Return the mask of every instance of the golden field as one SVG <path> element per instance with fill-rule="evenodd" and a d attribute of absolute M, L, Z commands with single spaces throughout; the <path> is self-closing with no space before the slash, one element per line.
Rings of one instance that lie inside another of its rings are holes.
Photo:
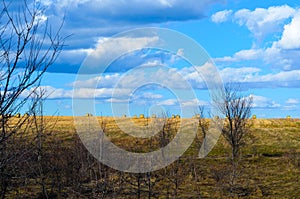
<path fill-rule="evenodd" d="M 61 180 L 64 184 L 61 189 L 59 194 L 53 194 L 53 197 L 72 198 L 113 198 L 200 198 L 300 198 L 300 119 L 251 119 L 251 132 L 246 139 L 246 145 L 242 148 L 242 152 L 237 183 L 233 195 L 229 190 L 226 174 L 230 168 L 228 161 L 230 148 L 221 135 L 218 142 L 208 156 L 202 159 L 197 158 L 202 139 L 200 131 L 192 145 L 180 159 L 166 168 L 146 174 L 133 174 L 116 171 L 101 164 L 87 153 L 83 146 L 78 147 L 79 140 L 76 134 L 73 117 L 61 116 L 56 117 L 44 116 L 44 122 L 47 127 L 44 133 L 46 138 L 44 150 L 50 154 L 53 150 L 57 156 L 61 155 L 60 161 L 66 160 L 72 156 L 76 159 L 64 164 L 66 168 L 78 166 L 77 172 L 81 173 L 82 181 L 78 182 L 77 192 L 73 186 L 62 174 Z M 97 117 L 99 124 L 105 127 L 105 133 L 114 144 L 127 150 L 137 152 L 147 152 L 155 150 L 160 147 L 157 134 L 151 139 L 135 138 L 124 133 L 117 126 L 113 117 Z M 18 196 L 29 197 L 37 197 L 39 187 L 35 184 L 22 187 L 10 192 L 12 197 Z M 151 119 L 144 118 L 132 119 L 125 119 L 141 126 L 146 126 L 151 123 Z M 180 123 L 180 119 L 169 119 L 172 123 L 172 132 L 175 132 L 177 127 Z M 51 187 L 51 179 L 47 183 L 49 193 L 57 193 L 57 188 Z M 83 151 L 85 155 L 78 157 L 76 156 Z M 85 165 L 90 161 L 94 162 L 89 166 Z M 63 172 L 75 175 L 73 171 Z M 94 174 L 89 174 L 91 167 Z M 65 169 L 62 165 L 59 169 Z M 28 181 L 34 181 L 33 177 Z M 50 157 L 49 162 L 54 160 Z M 103 190 L 98 192 L 94 190 Z M 170 139 L 174 138 L 173 134 Z M 105 193 L 103 191 L 105 185 Z"/>

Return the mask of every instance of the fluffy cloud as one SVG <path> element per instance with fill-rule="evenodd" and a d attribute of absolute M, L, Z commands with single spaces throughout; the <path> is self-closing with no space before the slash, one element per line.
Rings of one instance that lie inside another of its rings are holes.
<path fill-rule="evenodd" d="M 39 0 L 39 3 L 45 6 L 47 16 L 51 24 L 57 25 L 59 20 L 61 21 L 64 16 L 65 24 L 63 31 L 67 35 L 72 34 L 72 36 L 69 40 L 68 44 L 81 48 L 84 46 L 89 47 L 96 41 L 99 36 L 110 36 L 129 29 L 136 28 L 147 25 L 152 26 L 155 24 L 173 21 L 184 21 L 204 18 L 207 8 L 221 0 L 205 0 L 201 1 L 193 0 L 173 0 L 169 1 L 163 0 L 130 0 L 122 1 L 100 0 L 61 0 L 45 1 Z"/>
<path fill-rule="evenodd" d="M 98 88 L 94 89 L 90 88 L 80 88 L 73 90 L 67 90 L 60 88 L 55 88 L 51 86 L 40 86 L 39 89 L 41 89 L 45 91 L 45 95 L 44 96 L 48 99 L 70 99 L 74 98 L 81 99 L 99 99 L 112 98 L 112 96 L 120 98 L 123 98 L 128 96 L 128 92 L 132 91 L 128 89 L 112 88 Z M 22 93 L 20 97 L 26 97 L 33 92 L 36 88 L 32 88 L 28 90 L 26 90 Z"/>
<path fill-rule="evenodd" d="M 163 106 L 171 106 L 178 105 L 178 100 L 176 99 L 166 99 L 168 100 L 164 100 L 158 103 L 158 105 Z"/>
<path fill-rule="evenodd" d="M 233 11 L 231 10 L 222 10 L 224 11 L 220 11 L 211 16 L 211 20 L 216 23 L 221 23 L 227 21 L 230 16 L 231 15 Z"/>
<path fill-rule="evenodd" d="M 49 72 L 64 72 L 84 74 L 118 73 L 124 73 L 132 69 L 139 67 L 149 67 L 166 66 L 169 64 L 175 64 L 178 62 L 183 62 L 182 56 L 184 55 L 184 50 L 179 48 L 176 52 L 170 52 L 159 49 L 157 49 L 157 46 L 164 46 L 164 41 L 157 36 L 146 36 L 140 37 L 138 31 L 137 35 L 133 35 L 99 39 L 94 49 L 84 49 L 63 51 L 61 56 L 57 61 L 55 65 L 50 67 Z M 146 34 L 143 29 L 138 29 L 143 32 L 140 34 Z M 72 65 L 74 67 L 66 68 L 66 66 Z M 67 58 L 69 63 L 63 62 Z"/>
<path fill-rule="evenodd" d="M 112 74 L 103 74 L 102 76 L 90 77 L 91 78 L 87 77 L 84 80 L 82 79 L 77 80 L 70 84 L 70 86 L 77 88 L 101 88 L 99 87 L 106 88 L 113 88 L 118 81 L 120 80 L 121 76 L 122 75 L 118 73 L 114 73 Z"/>
<path fill-rule="evenodd" d="M 51 86 L 39 86 L 41 87 L 36 87 L 26 90 L 23 91 L 20 96 L 21 98 L 24 97 L 29 97 L 27 96 L 35 97 L 34 93 L 38 92 L 39 91 L 43 91 L 44 95 L 43 97 L 45 97 L 48 99 L 57 99 L 66 98 L 70 98 L 72 97 L 72 93 L 70 90 L 66 90 L 59 88 L 55 88 Z"/>
<path fill-rule="evenodd" d="M 200 67 L 185 67 L 187 68 L 178 69 L 158 70 L 147 76 L 147 71 L 137 71 L 124 76 L 120 74 L 104 75 L 100 77 L 91 78 L 83 81 L 74 82 L 74 85 L 79 88 L 120 88 L 138 88 L 146 85 L 150 82 L 155 82 L 163 86 L 174 89 L 203 89 L 207 88 L 206 83 L 200 74 L 207 74 L 208 81 L 219 81 L 214 77 L 210 77 L 209 71 L 206 71 Z M 284 71 L 273 73 L 269 73 L 265 74 L 260 68 L 252 67 L 232 68 L 228 67 L 219 71 L 219 74 L 214 74 L 221 77 L 224 83 L 229 82 L 245 84 L 247 88 L 254 88 L 261 87 L 259 88 L 280 87 L 294 87 L 298 88 L 300 85 L 300 70 Z M 201 73 L 197 72 L 201 69 Z M 154 77 L 155 81 L 151 81 Z"/>
<path fill-rule="evenodd" d="M 278 87 L 297 87 L 297 89 L 300 85 L 300 70 L 286 71 L 282 71 L 277 73 L 261 74 L 262 70 L 258 68 L 245 67 L 243 68 L 227 68 L 223 69 L 220 71 L 221 77 L 222 77 L 224 82 L 229 82 L 242 83 L 246 85 L 246 86 L 250 88 L 254 88 L 261 87 L 259 88 Z"/>
<path fill-rule="evenodd" d="M 234 13 L 230 10 L 226 10 L 218 12 L 212 15 L 212 22 L 219 23 L 227 21 L 230 19 L 237 23 L 241 26 L 246 26 L 256 38 L 260 40 L 270 33 L 279 32 L 282 30 L 282 25 L 295 15 L 297 10 L 287 5 L 280 6 L 272 6 L 268 8 L 257 8 L 252 11 L 248 9 L 243 9 L 239 10 Z"/>
<path fill-rule="evenodd" d="M 73 19 L 69 22 L 68 20 L 69 25 L 85 26 L 84 22 L 89 21 L 89 24 L 95 26 L 101 26 L 101 24 L 126 22 L 129 23 L 153 23 L 169 21 L 180 21 L 203 18 L 206 8 L 218 1 L 208 0 L 199 1 L 193 0 L 173 0 L 169 1 L 163 0 L 142 0 L 144 1 L 136 0 L 121 1 L 101 0 L 64 0 L 44 1 L 40 0 L 39 2 L 56 11 L 55 13 L 60 14 L 64 13 L 67 9 L 67 19 Z"/>
<path fill-rule="evenodd" d="M 293 104 L 291 105 L 295 104 L 293 105 L 298 104 L 300 103 L 300 101 L 298 99 L 290 98 L 284 103 L 289 104 Z"/>
<path fill-rule="evenodd" d="M 267 35 L 267 34 L 276 32 L 280 31 L 280 27 L 283 23 L 285 21 L 293 16 L 296 11 L 295 10 L 295 9 L 285 5 L 282 6 L 273 6 L 266 9 L 264 8 L 257 8 L 253 11 L 251 11 L 247 9 L 242 9 L 238 11 L 234 14 L 234 21 L 235 19 L 240 26 L 245 25 L 252 33 L 256 38 L 261 39 Z"/>
<path fill-rule="evenodd" d="M 197 107 L 200 105 L 208 105 L 207 101 L 203 101 L 195 98 L 193 99 L 165 99 L 165 95 L 151 92 L 145 92 L 131 93 L 131 95 L 127 95 L 132 91 L 130 89 L 122 88 L 104 88 L 98 89 L 100 88 L 95 89 L 89 88 L 81 88 L 74 90 L 66 90 L 59 88 L 55 88 L 51 86 L 41 86 L 37 89 L 41 89 L 45 91 L 45 95 L 48 100 L 67 99 L 95 99 L 97 103 L 132 103 L 135 105 L 147 105 L 168 106 L 177 106 L 181 105 L 183 107 Z M 36 88 L 32 88 L 32 89 L 24 91 L 21 96 L 27 97 L 27 95 L 31 93 Z"/>
<path fill-rule="evenodd" d="M 103 41 L 111 36 L 127 30 L 147 26 L 155 26 L 158 24 L 173 21 L 184 21 L 200 19 L 206 16 L 206 10 L 212 5 L 223 0 L 205 0 L 201 1 L 193 0 L 142 0 L 144 1 L 136 0 L 119 1 L 101 0 L 37 0 L 37 4 L 40 4 L 45 11 L 43 18 L 47 18 L 53 29 L 57 29 L 64 19 L 64 25 L 61 33 L 65 36 L 70 35 L 67 40 L 68 45 L 63 51 L 56 63 L 47 71 L 52 72 L 57 72 L 76 73 L 85 57 L 90 50 L 96 48 L 95 53 L 100 54 L 104 52 L 108 52 L 107 58 L 110 52 L 101 47 Z M 127 43 L 120 38 L 119 41 L 109 41 L 111 44 L 106 43 L 107 46 L 116 44 L 114 51 L 116 53 L 126 49 L 126 44 L 135 45 L 132 43 Z M 145 41 L 141 41 L 148 38 L 140 38 L 136 37 L 137 39 L 135 44 L 143 45 Z"/>
<path fill-rule="evenodd" d="M 231 57 L 232 56 L 227 56 L 220 58 L 215 58 L 214 60 L 217 62 L 234 62 L 248 60 L 252 60 L 261 59 L 263 56 L 264 51 L 261 49 L 248 49 L 246 50 L 242 50 L 237 52 Z"/>
<path fill-rule="evenodd" d="M 283 31 L 281 39 L 278 42 L 278 46 L 284 49 L 300 49 L 300 10 L 295 17 L 294 17 L 290 23 L 284 26 L 284 31 Z"/>
<path fill-rule="evenodd" d="M 181 59 L 178 55 L 159 50 L 148 50 L 152 46 L 159 45 L 161 41 L 158 36 L 141 37 L 132 35 L 132 37 L 126 36 L 121 37 L 103 38 L 99 39 L 94 48 L 85 49 L 69 50 L 63 51 L 61 55 L 54 65 L 49 68 L 48 72 L 59 72 L 78 73 L 78 69 L 80 74 L 97 74 L 102 73 L 125 72 L 140 65 L 144 66 L 148 65 L 149 67 L 159 65 L 164 65 L 164 62 L 170 62 L 174 63 Z M 179 48 L 179 53 L 184 53 Z"/>
<path fill-rule="evenodd" d="M 193 99 L 189 100 L 181 100 L 179 101 L 183 107 L 185 107 L 198 108 L 200 106 L 207 106 L 210 104 L 207 102 L 202 100 L 196 99 Z"/>
<path fill-rule="evenodd" d="M 279 42 L 274 42 L 272 46 L 271 47 L 261 48 L 255 48 L 244 50 L 239 51 L 237 52 L 232 56 L 228 56 L 217 58 L 214 59 L 215 62 L 219 64 L 229 64 L 243 62 L 243 61 L 254 62 L 251 64 L 260 65 L 264 64 L 263 65 L 268 67 L 269 68 L 275 68 L 287 71 L 292 70 L 296 70 L 300 69 L 300 60 L 299 58 L 300 54 L 300 50 L 294 49 L 288 49 L 290 50 L 280 48 L 277 44 Z"/>
<path fill-rule="evenodd" d="M 77 87 L 74 92 L 71 90 L 67 90 L 50 86 L 43 86 L 42 89 L 46 90 L 47 99 L 70 99 L 74 98 L 79 99 L 94 99 L 99 103 L 130 103 L 136 105 L 149 106 L 147 105 L 168 106 L 180 106 L 187 108 L 194 108 L 200 105 L 207 106 L 208 102 L 197 99 L 192 96 L 187 97 L 183 96 L 186 90 L 176 84 L 176 78 L 169 82 L 173 88 L 171 90 L 183 89 L 183 91 L 175 91 L 180 93 L 177 99 L 170 98 L 163 93 L 161 89 L 169 89 L 167 88 L 160 88 L 159 86 L 155 88 L 147 87 L 132 89 L 132 85 L 128 84 L 122 84 L 122 86 L 114 88 L 108 84 L 112 82 L 119 82 L 122 75 L 119 74 L 107 75 L 103 77 L 93 77 L 84 81 L 79 81 L 72 83 Z M 261 69 L 247 67 L 249 68 L 227 68 L 220 70 L 220 74 L 225 82 L 229 82 L 242 83 L 249 86 L 247 88 L 263 87 L 265 88 L 277 86 L 278 87 L 293 87 L 299 87 L 300 83 L 300 71 L 291 71 L 281 72 L 274 74 L 270 74 L 260 75 Z M 282 107 L 281 105 L 272 100 L 262 96 L 252 95 L 254 102 L 254 108 L 278 108 Z M 185 81 L 189 82 L 193 90 L 201 89 L 204 82 L 196 76 L 186 76 Z M 286 102 L 287 107 L 295 107 L 295 105 L 299 103 L 299 100 L 290 98 Z M 187 71 L 192 71 L 196 72 L 194 67 L 189 68 L 177 69 L 177 73 L 187 73 Z M 170 72 L 174 72 L 174 69 L 167 71 L 160 71 L 162 77 L 170 76 Z M 95 87 L 94 83 L 100 80 L 103 80 L 104 85 L 108 87 Z M 23 96 L 27 96 L 32 90 L 26 90 L 23 94 Z M 133 75 L 132 78 L 136 77 L 142 80 L 140 76 Z M 134 85 L 138 87 L 143 85 Z"/>
<path fill-rule="evenodd" d="M 242 68 L 225 68 L 219 72 L 224 82 L 251 82 L 257 77 L 259 72 L 262 71 L 258 68 L 250 67 L 246 67 Z"/>
<path fill-rule="evenodd" d="M 241 27 L 245 25 L 254 36 L 259 41 L 272 32 L 272 41 L 267 43 L 255 42 L 252 48 L 239 51 L 232 56 L 225 56 L 220 58 L 216 58 L 215 61 L 222 64 L 227 63 L 247 61 L 253 61 L 253 64 L 262 64 L 272 68 L 278 68 L 282 70 L 295 70 L 299 69 L 300 59 L 299 60 L 300 52 L 300 28 L 299 30 L 300 22 L 300 9 L 295 9 L 286 5 L 281 6 L 275 6 L 267 8 L 257 8 L 252 11 L 245 9 L 239 10 L 233 14 L 233 21 L 237 22 Z M 280 34 L 273 34 L 278 32 Z M 260 46 L 262 44 L 265 46 Z"/>
<path fill-rule="evenodd" d="M 224 83 L 228 82 L 242 84 L 247 88 L 255 88 L 288 87 L 292 87 L 299 88 L 300 84 L 300 70 L 284 71 L 279 72 L 275 73 L 265 73 L 261 68 L 253 67 L 243 67 L 239 68 L 227 67 L 219 70 L 219 74 L 221 77 Z M 185 68 L 178 72 L 181 73 L 194 89 L 199 89 L 206 88 L 203 79 L 199 75 L 199 73 L 192 68 Z M 213 77 L 210 79 L 214 79 Z"/>
<path fill-rule="evenodd" d="M 82 67 L 84 67 L 81 73 L 97 73 L 106 71 L 107 67 L 113 62 L 118 61 L 120 56 L 128 54 L 138 58 L 132 51 L 141 49 L 142 48 L 153 45 L 159 41 L 159 37 L 153 36 L 155 37 L 122 37 L 104 38 L 99 40 L 97 44 L 95 49 L 90 52 L 87 58 L 83 63 Z M 110 68 L 110 72 L 122 71 L 124 68 L 116 68 L 114 69 Z M 140 62 L 136 63 L 140 65 L 141 60 L 139 59 Z M 124 66 L 125 68 L 125 71 L 129 69 Z M 115 62 L 113 65 L 117 65 Z M 128 66 L 131 67 L 136 67 L 134 66 Z M 125 63 L 127 62 L 122 62 Z"/>
<path fill-rule="evenodd" d="M 164 100 L 158 103 L 158 105 L 163 106 L 176 106 L 181 105 L 183 107 L 198 108 L 196 107 L 203 106 L 207 106 L 208 104 L 208 102 L 197 99 L 184 100 L 176 99 L 167 99 L 165 100 Z"/>
<path fill-rule="evenodd" d="M 263 96 L 253 95 L 249 95 L 252 97 L 253 101 L 253 107 L 256 108 L 277 108 L 281 107 L 281 105 L 270 99 Z"/>
<path fill-rule="evenodd" d="M 229 82 L 243 84 L 248 88 L 293 87 L 299 88 L 300 84 L 300 70 L 284 71 L 273 73 L 265 73 L 262 69 L 255 67 L 248 67 L 236 68 L 228 67 L 221 70 L 216 74 L 211 75 L 211 70 L 206 70 L 204 66 L 201 67 L 186 67 L 181 69 L 171 68 L 142 68 L 138 70 L 122 74 L 121 73 L 105 74 L 99 77 L 94 77 L 79 81 L 74 82 L 72 85 L 78 88 L 108 88 L 112 89 L 116 88 L 129 89 L 134 89 L 146 86 L 151 86 L 153 83 L 159 86 L 152 89 L 160 89 L 157 87 L 165 87 L 171 89 L 206 89 L 207 86 L 202 76 L 207 74 L 208 81 L 217 81 L 214 76 L 220 76 L 224 83 Z M 131 92 L 133 91 L 127 90 Z"/>

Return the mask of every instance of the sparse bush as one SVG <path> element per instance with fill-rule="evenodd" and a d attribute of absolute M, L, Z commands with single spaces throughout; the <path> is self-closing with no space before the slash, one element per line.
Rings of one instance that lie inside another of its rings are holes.
<path fill-rule="evenodd" d="M 249 118 L 251 117 L 252 99 L 251 97 L 243 96 L 238 88 L 231 85 L 225 85 L 223 96 L 213 99 L 214 103 L 217 109 L 225 118 L 222 130 L 222 134 L 225 139 L 230 146 L 231 150 L 231 164 L 230 187 L 230 191 L 232 194 L 236 184 L 236 179 L 239 173 L 238 171 L 239 163 L 241 156 L 241 149 L 245 144 L 245 140 L 246 136 L 250 131 Z"/>

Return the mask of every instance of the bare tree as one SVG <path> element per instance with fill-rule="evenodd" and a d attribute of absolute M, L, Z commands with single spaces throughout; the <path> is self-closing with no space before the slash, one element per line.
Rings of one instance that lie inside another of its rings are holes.
<path fill-rule="evenodd" d="M 46 145 L 52 137 L 51 131 L 56 123 L 55 121 L 51 126 L 46 120 L 44 116 L 44 102 L 47 98 L 46 93 L 46 89 L 40 88 L 35 90 L 31 99 L 32 103 L 35 104 L 31 112 L 32 117 L 30 117 L 30 124 L 32 136 L 33 136 L 31 156 L 33 156 L 33 161 L 29 163 L 30 166 L 33 174 L 31 177 L 34 175 L 37 183 L 40 187 L 40 196 L 43 198 L 50 198 L 47 188 L 47 182 L 51 168 L 51 164 L 48 159 L 49 159 L 49 150 L 47 151 Z"/>
<path fill-rule="evenodd" d="M 207 142 L 206 137 L 208 132 L 209 122 L 209 121 L 205 119 L 204 114 L 204 106 L 200 106 L 199 108 L 199 112 L 200 113 L 196 114 L 196 118 L 198 121 L 198 127 L 197 138 L 197 142 L 198 140 L 200 144 L 202 139 L 202 144 L 204 147 L 205 150 L 207 147 Z"/>
<path fill-rule="evenodd" d="M 232 174 L 230 177 L 230 181 L 231 185 L 234 185 L 236 176 L 237 175 L 236 171 L 240 157 L 240 152 L 241 148 L 245 143 L 245 137 L 250 131 L 250 121 L 252 105 L 253 101 L 251 96 L 243 96 L 239 87 L 234 86 L 229 84 L 227 84 L 224 89 L 224 94 L 219 98 L 214 98 L 214 103 L 217 109 L 222 115 L 226 117 L 223 126 L 222 130 L 222 134 L 231 147 L 231 152 Z"/>
<path fill-rule="evenodd" d="M 13 158 L 8 156 L 7 142 L 16 132 L 20 131 L 21 128 L 28 119 L 28 115 L 17 119 L 12 117 L 28 104 L 26 103 L 34 91 L 39 85 L 42 76 L 50 65 L 52 65 L 61 51 L 64 44 L 65 39 L 60 36 L 61 25 L 57 31 L 53 32 L 47 22 L 43 17 L 43 11 L 35 1 L 18 1 L 2 0 L 0 14 L 0 61 L 0 179 L 0 197 L 4 198 L 6 194 L 10 176 L 7 165 L 12 164 Z M 29 112 L 34 107 L 27 107 Z"/>
<path fill-rule="evenodd" d="M 198 145 L 201 146 L 201 144 L 203 145 L 205 150 L 206 150 L 208 144 L 207 143 L 206 137 L 208 133 L 209 122 L 204 116 L 204 106 L 199 106 L 199 112 L 196 112 L 195 115 L 196 120 L 197 118 L 198 126 L 198 131 L 196 135 L 196 139 L 197 138 L 195 143 L 197 147 L 196 147 L 198 150 Z M 188 158 L 188 159 L 190 171 L 194 181 L 195 181 L 195 186 L 196 192 L 195 197 L 200 198 L 201 198 L 200 182 L 199 184 L 201 176 L 199 163 L 198 165 L 197 163 L 197 159 L 195 159 L 192 157 Z"/>

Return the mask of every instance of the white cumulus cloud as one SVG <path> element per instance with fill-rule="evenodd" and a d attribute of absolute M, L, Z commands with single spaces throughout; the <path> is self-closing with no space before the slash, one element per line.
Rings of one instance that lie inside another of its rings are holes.
<path fill-rule="evenodd" d="M 298 99 L 290 98 L 284 103 L 289 104 L 299 104 L 300 102 Z"/>
<path fill-rule="evenodd" d="M 281 105 L 277 103 L 273 100 L 263 96 L 255 95 L 249 95 L 252 97 L 253 101 L 253 107 L 256 108 L 277 108 L 281 107 Z"/>
<path fill-rule="evenodd" d="M 284 26 L 284 31 L 283 31 L 281 39 L 278 42 L 278 46 L 284 49 L 299 49 L 300 47 L 300 10 L 297 15 L 292 19 L 291 23 L 288 24 Z"/>
<path fill-rule="evenodd" d="M 220 11 L 216 13 L 211 16 L 211 20 L 216 23 L 221 23 L 227 21 L 229 17 L 230 17 L 233 11 L 231 10 L 222 10 L 224 11 Z"/>
<path fill-rule="evenodd" d="M 234 15 L 234 18 L 240 26 L 245 25 L 252 33 L 256 38 L 261 39 L 267 35 L 267 34 L 276 32 L 280 31 L 280 25 L 287 19 L 291 18 L 294 14 L 296 11 L 295 9 L 287 5 L 284 5 L 280 6 L 274 6 L 267 8 L 256 8 L 256 9 L 252 11 L 248 9 L 242 9 L 237 11 Z"/>
<path fill-rule="evenodd" d="M 88 59 L 82 64 L 85 66 L 86 70 L 82 72 L 91 72 L 99 71 L 99 69 L 102 73 L 108 65 L 122 55 L 132 52 L 133 50 L 137 50 L 143 48 L 147 46 L 152 45 L 159 41 L 159 37 L 153 36 L 155 37 L 125 37 L 107 38 L 103 38 L 99 39 L 95 49 L 92 50 L 89 54 Z"/>

